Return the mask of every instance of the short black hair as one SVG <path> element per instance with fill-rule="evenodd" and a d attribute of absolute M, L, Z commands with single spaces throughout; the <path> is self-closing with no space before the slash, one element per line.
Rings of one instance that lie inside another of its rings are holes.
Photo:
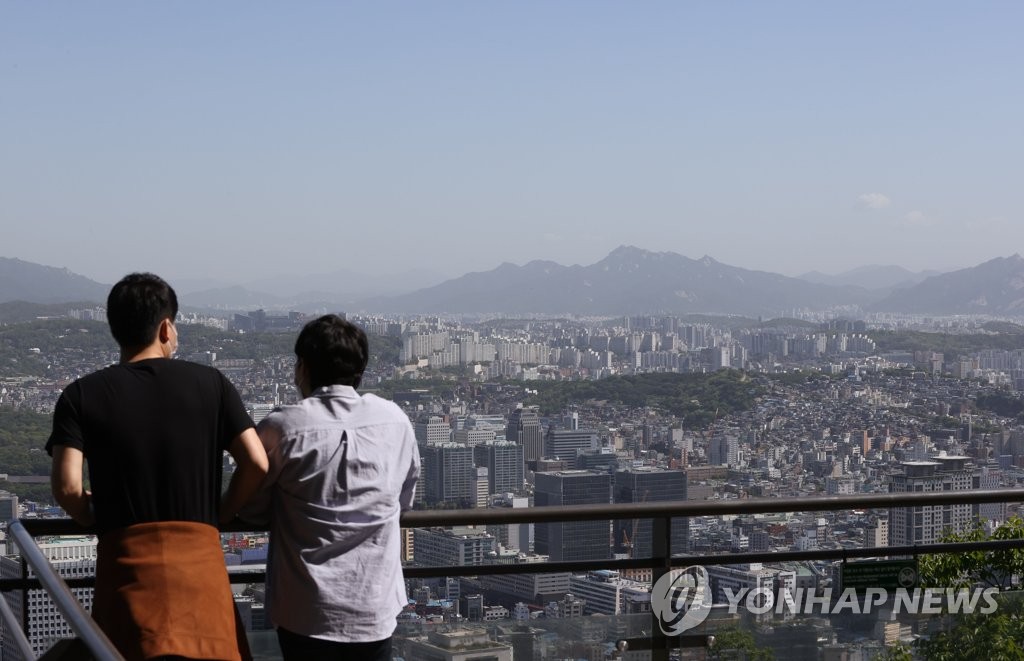
<path fill-rule="evenodd" d="M 295 343 L 295 353 L 307 369 L 312 390 L 331 385 L 347 385 L 358 388 L 369 358 L 368 340 L 364 331 L 358 326 L 334 314 L 328 314 L 308 322 L 301 331 Z"/>
<path fill-rule="evenodd" d="M 111 332 L 116 342 L 123 348 L 133 348 L 146 346 L 154 340 L 161 321 L 168 318 L 173 322 L 177 316 L 178 306 L 176 294 L 167 282 L 152 273 L 131 273 L 115 284 L 108 295 L 107 304 L 107 317 Z"/>

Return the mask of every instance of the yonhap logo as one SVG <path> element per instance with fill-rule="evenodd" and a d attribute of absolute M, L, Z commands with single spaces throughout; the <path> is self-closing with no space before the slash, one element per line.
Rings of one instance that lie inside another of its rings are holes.
<path fill-rule="evenodd" d="M 659 619 L 659 627 L 665 635 L 672 636 L 679 635 L 701 624 L 709 615 L 712 603 L 708 573 L 702 566 L 693 566 L 680 569 L 673 569 L 661 577 L 652 587 L 651 598 L 652 608 Z"/>

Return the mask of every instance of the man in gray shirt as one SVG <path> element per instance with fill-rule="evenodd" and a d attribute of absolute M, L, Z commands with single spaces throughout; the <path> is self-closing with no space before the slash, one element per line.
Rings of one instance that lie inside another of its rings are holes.
<path fill-rule="evenodd" d="M 396 617 L 408 603 L 400 561 L 400 512 L 412 506 L 420 463 L 414 432 L 407 416 L 394 402 L 356 392 L 368 359 L 368 342 L 363 330 L 335 315 L 326 315 L 306 324 L 296 342 L 295 382 L 304 399 L 297 404 L 278 408 L 258 425 L 257 431 L 270 459 L 270 468 L 259 495 L 240 515 L 248 521 L 270 524 L 271 535 L 267 575 L 267 614 L 276 627 L 284 659 L 389 659 Z"/>

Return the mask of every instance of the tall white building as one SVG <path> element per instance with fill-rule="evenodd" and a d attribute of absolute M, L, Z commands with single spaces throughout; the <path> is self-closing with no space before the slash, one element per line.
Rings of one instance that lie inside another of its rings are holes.
<path fill-rule="evenodd" d="M 42 589 L 28 590 L 27 609 L 28 638 L 34 652 L 40 656 L 60 639 L 75 637 L 74 633 L 58 610 L 46 591 Z M 94 576 L 96 569 L 96 552 L 97 540 L 93 538 L 63 538 L 39 542 L 39 548 L 59 575 L 65 579 Z M 22 563 L 19 555 L 0 556 L 0 578 L 22 578 Z M 3 594 L 16 618 L 25 622 L 23 591 L 11 591 Z M 19 651 L 7 631 L 3 631 L 0 647 L 0 659 L 19 659 Z M 75 588 L 71 591 L 87 611 L 92 611 L 93 588 Z M 28 577 L 35 576 L 29 567 Z"/>

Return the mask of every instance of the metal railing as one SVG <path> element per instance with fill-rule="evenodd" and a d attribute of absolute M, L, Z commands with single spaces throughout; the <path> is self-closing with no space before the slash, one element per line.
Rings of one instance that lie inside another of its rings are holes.
<path fill-rule="evenodd" d="M 5 629 L 13 639 L 14 645 L 17 649 L 22 659 L 29 659 L 33 658 L 34 654 L 32 647 L 23 629 L 24 625 L 17 617 L 11 609 L 5 598 L 0 594 L 0 618 L 2 618 Z"/>
<path fill-rule="evenodd" d="M 124 661 L 122 656 L 92 618 L 85 610 L 36 544 L 33 536 L 20 521 L 12 521 L 7 530 L 18 546 L 22 559 L 33 571 L 40 585 L 48 594 L 71 628 L 97 661 Z M 29 655 L 24 658 L 32 658 L 30 645 Z M 27 638 L 24 644 L 29 645 Z"/>
<path fill-rule="evenodd" d="M 1024 502 L 1024 489 L 983 490 L 797 498 L 758 498 L 738 500 L 659 502 L 631 504 L 453 510 L 410 511 L 402 514 L 401 525 L 405 528 L 446 527 L 460 525 L 487 525 L 633 519 L 652 520 L 652 555 L 648 558 L 608 559 L 583 561 L 434 567 L 406 567 L 403 574 L 408 578 L 476 576 L 495 574 L 581 572 L 603 569 L 652 569 L 652 583 L 673 568 L 694 565 L 724 565 L 760 562 L 767 563 L 903 556 L 985 550 L 1024 549 L 1024 539 L 992 540 L 977 542 L 923 544 L 910 546 L 775 552 L 726 553 L 710 555 L 672 555 L 670 547 L 672 518 L 754 514 L 831 511 Z M 29 535 L 78 535 L 89 532 L 68 519 L 40 519 L 20 522 Z M 673 639 L 665 638 L 656 622 L 652 626 L 653 637 L 647 641 L 628 641 L 631 649 L 651 649 L 654 660 L 667 659 L 670 647 L 694 645 L 694 641 L 686 638 Z M 0 579 L 0 591 L 38 587 L 31 579 Z M 265 577 L 262 571 L 232 573 L 231 578 L 234 583 L 261 583 Z M 262 529 L 242 521 L 222 528 L 222 532 L 242 532 Z M 94 584 L 93 578 L 67 579 L 67 586 L 88 587 Z"/>

